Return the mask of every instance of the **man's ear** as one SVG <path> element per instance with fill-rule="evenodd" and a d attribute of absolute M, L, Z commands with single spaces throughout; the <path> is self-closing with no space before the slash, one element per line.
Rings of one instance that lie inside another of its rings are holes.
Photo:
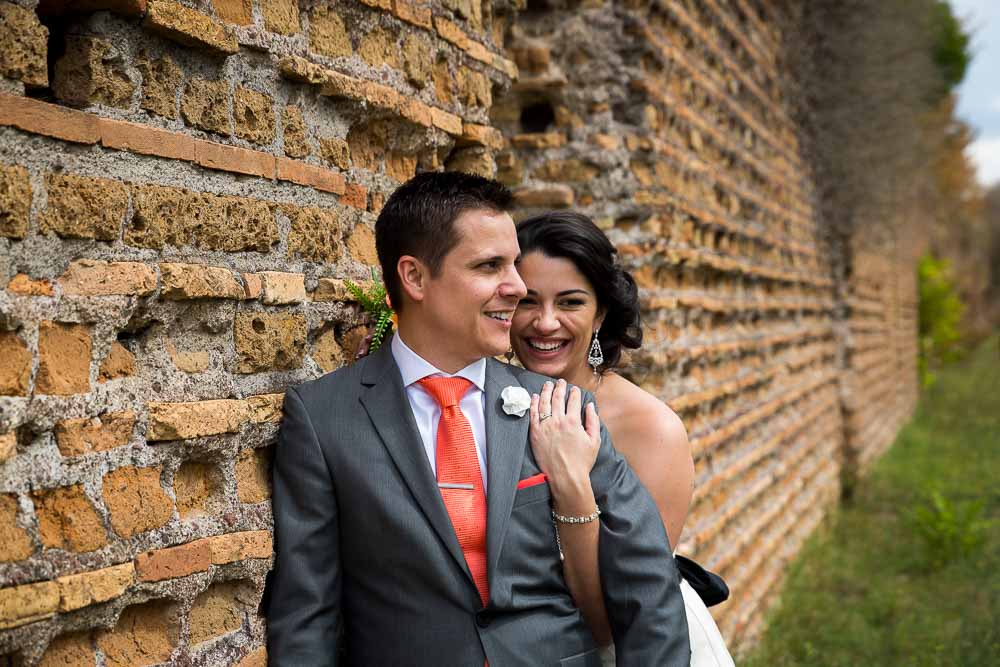
<path fill-rule="evenodd" d="M 417 302 L 423 301 L 429 275 L 426 265 L 418 258 L 408 255 L 404 255 L 399 258 L 396 266 L 402 290 L 410 300 Z"/>

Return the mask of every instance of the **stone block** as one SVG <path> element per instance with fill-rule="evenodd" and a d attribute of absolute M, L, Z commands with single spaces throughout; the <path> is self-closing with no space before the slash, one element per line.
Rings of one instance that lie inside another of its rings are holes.
<path fill-rule="evenodd" d="M 296 82 L 317 85 L 323 84 L 327 78 L 327 70 L 321 66 L 299 56 L 284 56 L 279 60 L 278 68 L 282 75 L 287 79 Z"/>
<path fill-rule="evenodd" d="M 305 318 L 301 315 L 281 313 L 249 312 L 239 312 L 234 322 L 234 335 L 235 347 L 238 358 L 236 372 L 241 373 L 254 373 L 273 370 L 286 370 L 301 367 L 304 355 L 307 332 Z"/>
<path fill-rule="evenodd" d="M 476 144 L 485 146 L 498 151 L 504 147 L 504 139 L 502 133 L 495 128 L 488 126 L 469 123 L 463 123 L 463 131 L 458 143 L 465 144 Z"/>
<path fill-rule="evenodd" d="M 402 20 L 428 30 L 433 30 L 433 18 L 431 8 L 416 0 L 393 0 L 393 10 L 395 15 Z"/>
<path fill-rule="evenodd" d="M 397 70 L 400 66 L 398 55 L 400 50 L 397 37 L 394 33 L 379 26 L 376 26 L 361 38 L 357 50 L 358 55 L 366 62 L 373 67 L 379 67 L 383 64 Z"/>
<path fill-rule="evenodd" d="M 103 523 L 92 502 L 85 494 L 82 484 L 48 490 L 32 492 L 39 528 L 39 537 L 44 547 L 76 552 L 92 552 L 108 543 L 107 535 Z"/>
<path fill-rule="evenodd" d="M 173 486 L 179 515 L 182 520 L 206 515 L 212 511 L 213 505 L 218 501 L 216 497 L 220 489 L 220 485 L 216 468 L 212 464 L 195 461 L 186 461 L 175 473 Z"/>
<path fill-rule="evenodd" d="M 26 131 L 67 141 L 85 144 L 93 144 L 98 142 L 100 137 L 98 117 L 92 114 L 29 98 L 0 93 L 0 125 L 10 125 Z"/>
<path fill-rule="evenodd" d="M 261 0 L 260 4 L 266 30 L 285 35 L 294 35 L 300 31 L 299 13 L 297 0 Z"/>
<path fill-rule="evenodd" d="M 184 120 L 187 124 L 204 130 L 226 136 L 231 134 L 229 114 L 229 83 L 224 80 L 214 81 L 198 78 L 187 81 L 181 100 L 181 113 Z"/>
<path fill-rule="evenodd" d="M 262 280 L 263 295 L 262 299 L 265 304 L 272 305 L 282 305 L 300 303 L 306 300 L 304 281 L 304 275 L 299 273 L 266 271 L 258 274 Z"/>
<path fill-rule="evenodd" d="M 135 580 L 135 569 L 132 562 L 79 574 L 66 576 L 56 579 L 60 595 L 59 611 L 65 612 L 117 598 L 129 588 Z"/>
<path fill-rule="evenodd" d="M 107 355 L 102 361 L 99 367 L 98 374 L 98 382 L 103 383 L 115 379 L 134 375 L 137 371 L 137 367 L 135 358 L 133 354 L 119 342 L 114 341 Z"/>
<path fill-rule="evenodd" d="M 352 44 L 343 20 L 341 16 L 324 5 L 320 5 L 310 13 L 309 30 L 309 42 L 310 50 L 329 57 L 347 57 L 353 54 Z"/>
<path fill-rule="evenodd" d="M 573 205 L 574 199 L 574 192 L 568 185 L 554 184 L 550 186 L 536 187 L 524 187 L 514 190 L 514 201 L 518 206 L 536 208 L 565 208 Z"/>
<path fill-rule="evenodd" d="M 228 433 L 238 432 L 240 428 L 249 418 L 248 408 L 245 401 L 230 399 L 170 403 L 151 402 L 147 404 L 149 411 L 149 419 L 146 437 L 148 441 L 179 440 Z"/>
<path fill-rule="evenodd" d="M 436 55 L 433 51 L 430 42 L 422 36 L 411 33 L 404 38 L 401 51 L 403 62 L 403 69 L 409 81 L 422 89 L 432 77 L 432 66 L 436 59 Z"/>
<path fill-rule="evenodd" d="M 250 419 L 252 423 L 278 423 L 282 420 L 283 393 L 275 393 L 273 394 L 266 394 L 254 395 L 247 398 L 248 407 L 250 412 Z"/>
<path fill-rule="evenodd" d="M 135 560 L 135 569 L 138 580 L 145 582 L 152 582 L 181 577 L 208 570 L 212 562 L 210 545 L 205 538 L 177 546 L 138 554 Z"/>
<path fill-rule="evenodd" d="M 262 646 L 251 651 L 238 662 L 236 667 L 267 667 L 268 662 L 267 651 L 266 647 Z"/>
<path fill-rule="evenodd" d="M 243 286 L 229 269 L 195 264 L 169 263 L 161 263 L 159 267 L 161 276 L 161 298 L 176 300 L 200 299 L 207 298 L 240 299 L 243 295 Z"/>
<path fill-rule="evenodd" d="M 212 0 L 212 5 L 215 11 L 216 16 L 222 21 L 227 23 L 245 26 L 252 23 L 252 0 Z"/>
<path fill-rule="evenodd" d="M 194 646 L 242 628 L 243 618 L 246 612 L 245 604 L 240 598 L 246 598 L 244 591 L 245 585 L 239 582 L 224 582 L 214 584 L 195 598 L 188 616 L 190 637 L 190 644 Z"/>
<path fill-rule="evenodd" d="M 288 238 L 288 257 L 298 256 L 308 261 L 319 262 L 334 262 L 339 258 L 342 244 L 342 230 L 334 210 L 309 207 L 303 208 L 293 208 L 289 207 L 284 210 L 292 222 Z"/>
<path fill-rule="evenodd" d="M 440 37 L 445 40 L 464 50 L 468 49 L 470 44 L 469 38 L 457 24 L 440 16 L 434 17 L 434 27 Z"/>
<path fill-rule="evenodd" d="M 344 350 L 337 339 L 335 329 L 331 327 L 320 332 L 312 343 L 310 355 L 324 373 L 328 373 L 344 365 L 352 355 L 354 351 Z"/>
<path fill-rule="evenodd" d="M 338 301 L 349 302 L 355 300 L 354 296 L 350 293 L 345 284 L 344 280 L 329 278 L 321 278 L 317 281 L 317 285 L 311 296 L 313 301 Z"/>
<path fill-rule="evenodd" d="M 61 454 L 66 457 L 79 456 L 93 452 L 105 451 L 126 445 L 130 439 L 135 421 L 135 414 L 131 411 L 107 413 L 95 417 L 67 419 L 56 423 L 55 435 L 58 448 Z"/>
<path fill-rule="evenodd" d="M 136 88 L 127 74 L 122 56 L 109 41 L 94 36 L 66 35 L 64 55 L 55 63 L 52 88 L 57 98 L 73 106 L 85 106 L 96 104 L 120 108 L 128 108 Z"/>
<path fill-rule="evenodd" d="M 38 222 L 41 232 L 53 232 L 62 238 L 78 238 L 111 241 L 117 240 L 128 206 L 128 194 L 125 185 L 118 181 L 101 178 L 93 178 L 53 172 L 46 177 L 46 187 L 48 194 L 48 206 Z"/>
<path fill-rule="evenodd" d="M 263 290 L 262 281 L 259 275 L 254 273 L 242 273 L 242 277 L 244 285 L 244 292 L 243 299 L 252 300 L 258 299 L 261 295 Z"/>
<path fill-rule="evenodd" d="M 237 87 L 233 97 L 233 115 L 235 134 L 239 137 L 257 144 L 268 145 L 275 140 L 275 117 L 273 109 L 274 102 L 272 98 L 262 93 L 241 87 Z"/>
<path fill-rule="evenodd" d="M 241 560 L 269 558 L 273 555 L 273 539 L 271 533 L 265 530 L 258 531 L 248 531 L 233 533 L 207 538 L 199 541 L 208 544 L 211 554 L 211 564 L 220 565 Z"/>
<path fill-rule="evenodd" d="M 173 503 L 162 487 L 160 481 L 161 467 L 140 468 L 132 466 L 126 466 L 104 475 L 102 496 L 110 515 L 110 521 L 113 529 L 120 537 L 128 538 L 136 534 L 164 526 L 173 516 Z"/>
<path fill-rule="evenodd" d="M 488 178 L 494 178 L 497 168 L 491 151 L 487 148 L 475 146 L 454 151 L 447 159 L 445 166 L 446 170 L 457 171 L 478 175 Z"/>
<path fill-rule="evenodd" d="M 34 545 L 27 531 L 16 524 L 16 518 L 18 514 L 18 506 L 17 497 L 12 494 L 0 494 L 0 563 L 20 561 L 31 556 L 35 549 Z"/>
<path fill-rule="evenodd" d="M 597 166 L 583 162 L 577 159 L 567 159 L 563 160 L 549 160 L 543 163 L 532 172 L 533 177 L 542 180 L 560 182 L 572 182 L 587 183 L 596 177 L 601 172 Z"/>
<path fill-rule="evenodd" d="M 431 111 L 432 121 L 434 126 L 447 132 L 454 135 L 461 135 L 463 127 L 462 119 L 458 116 L 432 106 Z"/>
<path fill-rule="evenodd" d="M 375 246 L 375 242 L 374 231 L 367 225 L 363 223 L 358 223 L 347 240 L 347 247 L 350 254 L 355 260 L 363 264 L 374 266 L 378 264 L 378 258 Z"/>
<path fill-rule="evenodd" d="M 399 183 L 405 182 L 415 175 L 417 166 L 417 156 L 400 152 L 392 151 L 386 158 L 385 167 L 386 174 Z"/>
<path fill-rule="evenodd" d="M 4 45 L 0 52 L 0 75 L 17 80 L 32 86 L 48 86 L 47 53 L 48 29 L 41 24 L 35 12 L 30 9 L 8 2 L 1 2 L 0 7 L 0 42 Z"/>
<path fill-rule="evenodd" d="M 24 167 L 0 165 L 0 236 L 11 238 L 24 238 L 28 230 L 32 193 L 28 171 Z M 5 102 L 0 98 L 0 106 Z"/>
<path fill-rule="evenodd" d="M 104 663 L 106 667 L 131 667 L 167 662 L 180 637 L 180 626 L 175 605 L 171 602 L 157 600 L 126 608 L 121 614 L 114 629 L 99 632 L 96 639 L 97 645 L 104 655 Z"/>
<path fill-rule="evenodd" d="M 109 262 L 87 259 L 81 259 L 71 263 L 65 272 L 58 280 L 64 295 L 87 296 L 128 295 L 141 296 L 152 293 L 156 287 L 156 273 L 150 266 L 136 262 Z"/>
<path fill-rule="evenodd" d="M 211 358 L 210 353 L 204 350 L 186 351 L 179 351 L 171 340 L 168 339 L 165 343 L 165 347 L 169 354 L 173 363 L 178 369 L 188 373 L 197 373 L 204 372 L 210 366 Z"/>
<path fill-rule="evenodd" d="M 96 650 L 93 645 L 92 635 L 88 632 L 80 632 L 62 635 L 53 639 L 46 648 L 39 662 L 37 663 L 38 667 L 66 667 L 72 665 L 89 667 L 96 664 Z"/>
<path fill-rule="evenodd" d="M 9 433 L 0 434 L 0 465 L 2 465 L 14 457 L 16 453 L 16 433 L 12 432 L 7 432 Z"/>
<path fill-rule="evenodd" d="M 186 46 L 202 48 L 220 55 L 227 55 L 237 53 L 239 48 L 236 38 L 231 29 L 200 12 L 170 0 L 148 0 L 148 10 L 142 25 L 147 29 Z"/>
<path fill-rule="evenodd" d="M 0 331 L 0 396 L 28 396 L 29 384 L 32 367 L 32 354 L 22 339 L 13 332 L 6 332 Z"/>
<path fill-rule="evenodd" d="M 89 326 L 71 323 L 44 321 L 39 324 L 39 366 L 36 378 L 35 389 L 37 393 L 63 395 L 85 393 L 90 390 L 89 373 L 92 354 L 92 345 Z"/>
<path fill-rule="evenodd" d="M 343 170 L 349 169 L 351 165 L 350 153 L 350 149 L 347 142 L 342 139 L 330 137 L 330 138 L 320 138 L 320 150 L 322 158 Z"/>
<path fill-rule="evenodd" d="M 177 117 L 177 94 L 183 79 L 183 72 L 171 56 L 167 54 L 154 60 L 144 53 L 137 58 L 137 66 L 143 78 L 140 101 L 141 108 L 160 116 L 173 119 Z"/>
<path fill-rule="evenodd" d="M 240 452 L 235 463 L 235 473 L 237 484 L 237 494 L 241 503 L 252 504 L 263 502 L 271 497 L 271 462 L 272 452 L 271 448 L 246 449 Z"/>
<path fill-rule="evenodd" d="M 528 133 L 515 135 L 510 140 L 515 147 L 522 148 L 542 149 L 549 148 L 557 148 L 566 144 L 566 137 L 563 133 L 555 132 L 548 132 L 546 133 Z"/>
<path fill-rule="evenodd" d="M 55 614 L 58 609 L 59 601 L 59 595 L 57 583 L 50 581 L 43 582 L 0 589 L 0 630 L 8 629 L 46 618 Z"/>
<path fill-rule="evenodd" d="M 287 105 L 283 114 L 283 141 L 285 154 L 294 158 L 302 158 L 307 156 L 312 152 L 307 139 L 307 132 L 304 119 L 301 111 L 298 107 Z"/>
<path fill-rule="evenodd" d="M 339 200 L 341 204 L 361 210 L 366 210 L 367 206 L 367 188 L 361 184 L 353 183 L 347 186 L 345 193 Z"/>

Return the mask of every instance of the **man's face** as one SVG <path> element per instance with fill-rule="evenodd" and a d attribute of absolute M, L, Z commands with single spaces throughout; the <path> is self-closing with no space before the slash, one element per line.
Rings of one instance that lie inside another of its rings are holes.
<path fill-rule="evenodd" d="M 438 365 L 444 370 L 445 364 L 457 370 L 483 357 L 500 355 L 509 349 L 511 320 L 519 299 L 525 295 L 526 289 L 514 265 L 519 253 L 515 226 L 509 214 L 483 210 L 465 211 L 455 222 L 454 231 L 460 241 L 445 257 L 437 275 L 427 279 L 423 306 L 424 325 L 439 335 L 435 347 L 440 355 Z"/>

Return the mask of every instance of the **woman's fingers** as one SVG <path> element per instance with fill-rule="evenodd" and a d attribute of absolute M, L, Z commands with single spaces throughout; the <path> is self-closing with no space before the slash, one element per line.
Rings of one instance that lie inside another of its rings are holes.
<path fill-rule="evenodd" d="M 589 402 L 586 407 L 585 412 L 585 430 L 593 442 L 599 445 L 600 441 L 600 422 L 594 402 Z"/>
<path fill-rule="evenodd" d="M 580 419 L 582 403 L 582 394 L 578 387 L 574 386 L 569 389 L 569 396 L 566 405 L 566 414 L 572 425 L 580 424 Z"/>
<path fill-rule="evenodd" d="M 545 421 L 540 418 L 545 415 L 551 415 L 553 384 L 551 381 L 546 381 L 543 385 L 539 397 L 538 409 L 539 413 L 539 421 Z"/>
<path fill-rule="evenodd" d="M 566 413 L 566 381 L 560 378 L 556 382 L 552 393 L 551 406 L 553 417 L 563 417 Z"/>
<path fill-rule="evenodd" d="M 539 394 L 532 394 L 529 409 L 530 421 L 530 425 L 533 429 L 538 426 L 539 404 Z"/>

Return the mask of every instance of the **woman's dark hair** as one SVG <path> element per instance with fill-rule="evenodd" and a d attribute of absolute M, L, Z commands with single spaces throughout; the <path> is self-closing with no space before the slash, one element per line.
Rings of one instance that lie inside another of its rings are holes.
<path fill-rule="evenodd" d="M 452 171 L 448 172 L 426 172 L 417 175 L 396 189 L 385 204 L 375 224 L 376 249 L 383 274 L 383 280 L 394 309 L 399 310 L 403 307 L 400 280 L 396 270 L 400 256 L 411 255 L 425 262 L 433 275 L 437 275 L 446 256 L 459 242 L 459 235 L 455 233 L 454 222 L 466 211 L 480 209 L 496 212 L 506 212 L 512 198 L 511 192 L 499 182 L 475 175 Z"/>
<path fill-rule="evenodd" d="M 522 257 L 537 251 L 548 257 L 568 259 L 583 274 L 595 291 L 599 307 L 606 311 L 598 336 L 605 362 L 598 368 L 602 372 L 615 367 L 620 361 L 622 348 L 637 349 L 642 342 L 638 289 L 633 277 L 616 262 L 617 251 L 602 231 L 585 215 L 569 211 L 556 211 L 542 214 L 525 219 L 517 225 L 517 235 Z"/>

